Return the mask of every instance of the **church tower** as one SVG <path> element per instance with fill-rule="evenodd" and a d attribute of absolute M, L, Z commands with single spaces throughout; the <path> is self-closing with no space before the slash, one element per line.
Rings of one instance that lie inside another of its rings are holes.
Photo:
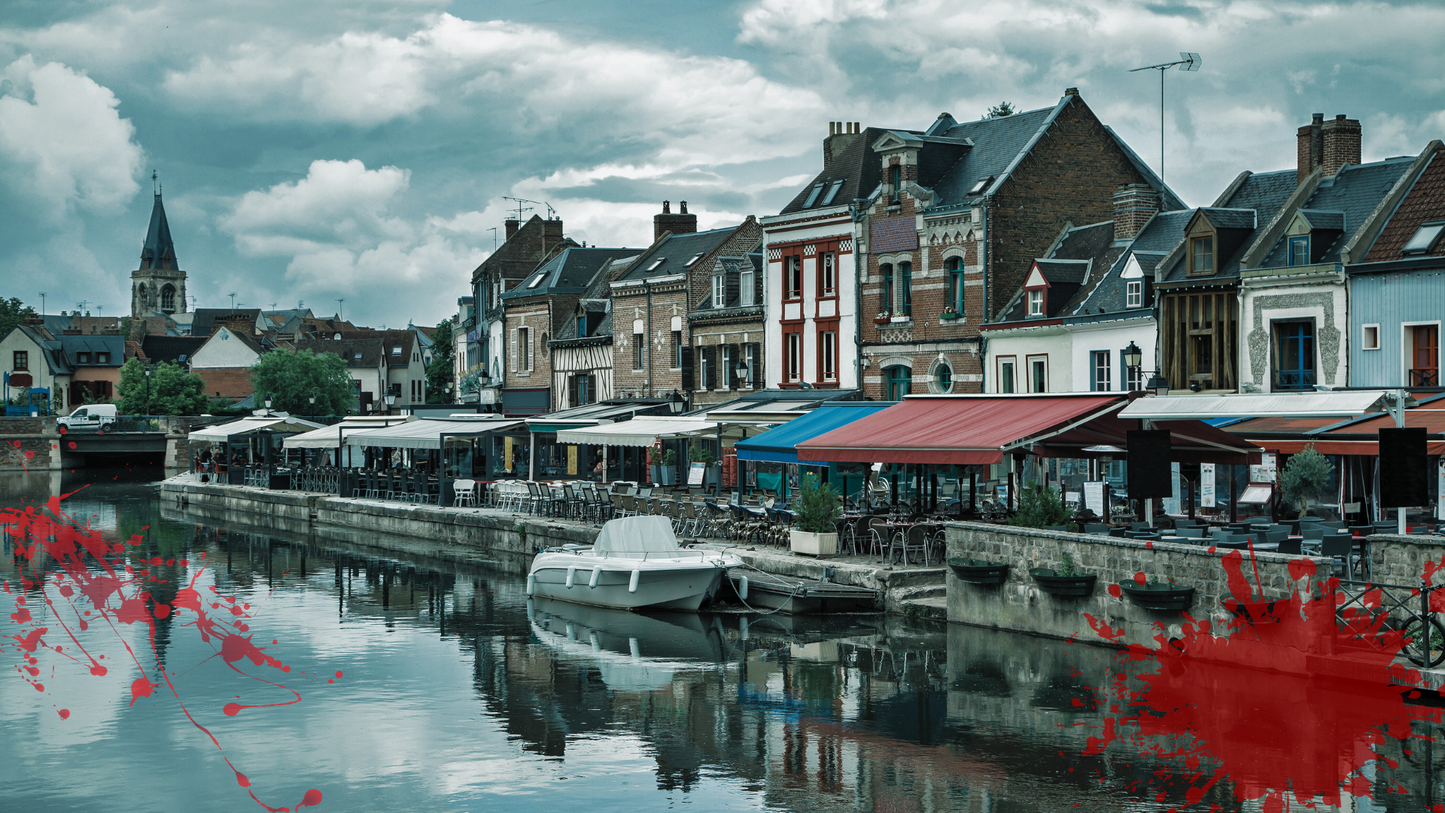
<path fill-rule="evenodd" d="M 138 269 L 132 272 L 132 319 L 141 320 L 163 314 L 186 313 L 185 272 L 179 269 L 159 186 L 154 194 L 154 205 Z M 153 171 L 153 180 L 157 177 Z"/>

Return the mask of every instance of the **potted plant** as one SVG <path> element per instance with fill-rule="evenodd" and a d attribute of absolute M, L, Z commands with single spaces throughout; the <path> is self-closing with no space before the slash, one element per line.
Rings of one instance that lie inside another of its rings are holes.
<path fill-rule="evenodd" d="M 810 472 L 803 475 L 793 506 L 795 517 L 794 525 L 790 532 L 790 550 L 795 553 L 822 557 L 837 555 L 837 539 L 836 524 L 841 514 L 841 509 L 836 492 L 830 484 L 821 483 L 817 475 Z"/>
<path fill-rule="evenodd" d="M 659 450 L 650 447 L 647 451 L 647 457 L 650 473 L 650 481 L 655 484 L 662 484 L 662 473 L 661 456 Z"/>
<path fill-rule="evenodd" d="M 1140 582 L 1131 580 L 1119 584 L 1123 592 L 1135 605 L 1152 612 L 1167 613 L 1179 613 L 1189 609 L 1196 588 L 1184 588 L 1169 582 Z"/>
<path fill-rule="evenodd" d="M 693 446 L 689 451 L 689 460 L 693 463 L 701 463 L 705 466 L 704 475 L 704 485 L 713 485 L 717 483 L 718 473 L 715 456 L 710 449 L 700 446 Z"/>
<path fill-rule="evenodd" d="M 1076 570 L 1071 554 L 1065 553 L 1062 557 L 1062 564 L 1058 569 L 1034 568 L 1029 570 L 1029 574 L 1045 593 L 1058 597 L 1087 597 L 1092 593 L 1096 580 L 1096 575 L 1081 573 Z"/>
<path fill-rule="evenodd" d="M 669 448 L 662 452 L 660 471 L 661 477 L 659 481 L 661 485 L 668 486 L 672 486 L 676 484 L 677 474 L 676 466 L 677 460 L 677 455 L 674 449 Z"/>
<path fill-rule="evenodd" d="M 890 322 L 905 322 L 910 320 L 912 318 L 901 312 L 899 313 L 894 313 L 891 318 Z"/>
<path fill-rule="evenodd" d="M 958 319 L 960 315 L 950 304 L 944 308 L 940 315 L 940 320 L 945 321 L 950 321 Z"/>
<path fill-rule="evenodd" d="M 887 312 L 880 312 L 875 316 L 874 321 L 875 324 L 887 324 L 890 320 L 890 314 Z"/>
<path fill-rule="evenodd" d="M 962 557 L 950 557 L 947 561 L 948 566 L 961 581 L 981 585 L 1000 585 L 1007 579 L 1009 564 Z"/>

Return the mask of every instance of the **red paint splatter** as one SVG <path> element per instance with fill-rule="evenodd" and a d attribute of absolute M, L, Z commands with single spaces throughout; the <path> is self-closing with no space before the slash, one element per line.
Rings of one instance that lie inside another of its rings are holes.
<path fill-rule="evenodd" d="M 62 720 L 67 720 L 70 715 L 70 709 L 59 709 L 58 714 Z"/>
<path fill-rule="evenodd" d="M 1133 577 L 1134 581 L 1139 585 L 1145 585 L 1147 581 L 1146 573 L 1141 572 L 1136 572 Z"/>
<path fill-rule="evenodd" d="M 1389 739 L 1408 739 L 1414 720 L 1440 720 L 1441 711 L 1406 705 L 1402 686 L 1419 683 L 1419 673 L 1394 662 L 1404 643 L 1401 633 L 1388 628 L 1379 589 L 1365 597 L 1366 611 L 1342 613 L 1337 624 L 1336 606 L 1344 602 L 1337 579 L 1327 580 L 1317 597 L 1300 590 L 1285 598 L 1269 600 L 1260 594 L 1256 562 L 1253 584 L 1245 574 L 1243 552 L 1230 550 L 1222 559 L 1231 596 L 1224 603 L 1235 614 L 1231 621 L 1214 623 L 1185 616 L 1179 638 L 1167 639 L 1161 625 L 1152 646 L 1130 646 L 1105 693 L 1118 699 L 1105 718 L 1099 736 L 1089 737 L 1085 755 L 1099 754 L 1113 742 L 1162 760 L 1179 760 L 1189 771 L 1179 776 L 1161 769 L 1137 788 L 1160 792 L 1182 781 L 1186 806 L 1199 803 L 1210 788 L 1228 778 L 1238 802 L 1259 802 L 1262 811 L 1283 813 L 1294 806 L 1341 805 L 1342 795 L 1370 796 L 1372 788 L 1365 766 L 1372 761 L 1390 762 L 1374 750 Z M 1117 642 L 1124 633 L 1089 616 L 1090 627 L 1103 639 Z M 1314 563 L 1302 559 L 1290 563 L 1290 574 L 1296 581 L 1314 575 Z M 1126 663 L 1139 662 L 1147 668 L 1129 678 Z"/>
<path fill-rule="evenodd" d="M 1106 588 L 1109 595 L 1115 598 L 1120 598 L 1122 595 L 1122 589 L 1120 585 L 1116 584 L 1111 584 Z"/>
<path fill-rule="evenodd" d="M 132 682 L 131 687 L 132 698 L 129 705 L 133 706 L 135 701 L 142 697 L 150 697 L 156 685 L 145 678 L 141 677 Z"/>

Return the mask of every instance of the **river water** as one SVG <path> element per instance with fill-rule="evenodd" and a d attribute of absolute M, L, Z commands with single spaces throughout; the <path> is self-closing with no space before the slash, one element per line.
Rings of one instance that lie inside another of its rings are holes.
<path fill-rule="evenodd" d="M 148 624 L 94 623 L 74 641 L 109 666 L 101 677 L 70 658 L 71 640 L 47 633 L 63 652 L 37 652 L 34 674 L 21 646 L 6 647 L 7 675 L 0 678 L 0 809 L 22 811 L 196 811 L 253 809 L 295 807 L 314 788 L 324 811 L 651 811 L 655 810 L 944 811 L 1166 810 L 1185 801 L 1173 778 L 1190 773 L 1183 762 L 1113 747 L 1087 756 L 1088 737 L 1098 735 L 1118 652 L 1089 646 L 891 617 L 801 618 L 706 614 L 640 615 L 527 600 L 516 562 L 474 566 L 419 559 L 344 540 L 205 521 L 159 502 L 154 470 L 8 475 L 0 479 L 2 505 L 23 510 L 66 492 L 61 508 L 111 542 L 137 537 L 127 556 L 155 603 L 172 603 L 192 584 L 277 664 L 228 659 L 186 610 Z M 1430 744 L 1393 750 L 1400 767 L 1369 770 L 1372 799 L 1347 797 L 1346 810 L 1421 810 L 1443 794 Z M 64 581 L 39 577 L 7 535 L 1 576 L 42 626 L 77 628 L 79 605 L 57 599 Z M 1240 809 L 1227 779 L 1188 809 Z M 1296 742 L 1278 748 L 1348 749 L 1353 743 Z M 133 693 L 137 677 L 156 682 L 150 695 Z M 5 641 L 24 630 L 12 615 Z"/>

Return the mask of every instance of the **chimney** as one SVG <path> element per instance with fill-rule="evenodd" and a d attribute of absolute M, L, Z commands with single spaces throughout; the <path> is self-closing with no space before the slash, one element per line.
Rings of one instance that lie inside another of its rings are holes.
<path fill-rule="evenodd" d="M 521 223 L 518 219 L 507 219 L 505 222 L 505 239 L 510 240 L 516 233 L 520 227 Z"/>
<path fill-rule="evenodd" d="M 1322 164 L 1325 176 L 1334 176 L 1343 165 L 1359 165 L 1361 161 L 1362 128 L 1359 120 L 1347 119 L 1344 114 L 1340 114 L 1332 121 L 1324 123 L 1321 128 L 1322 152 Z"/>
<path fill-rule="evenodd" d="M 686 201 L 680 202 L 680 212 L 676 214 L 671 213 L 669 201 L 664 201 L 661 213 L 654 216 L 654 243 L 667 231 L 675 235 L 680 234 L 693 233 L 697 232 L 697 215 L 687 213 Z"/>
<path fill-rule="evenodd" d="M 1114 221 L 1114 240 L 1133 239 L 1160 209 L 1160 193 L 1146 184 L 1121 185 L 1113 197 Z"/>
<path fill-rule="evenodd" d="M 829 135 L 823 142 L 823 157 L 825 166 L 840 154 L 854 141 L 861 135 L 861 128 L 857 122 L 849 122 L 835 121 L 829 123 Z"/>
<path fill-rule="evenodd" d="M 564 237 L 563 222 L 560 218 L 555 218 L 543 220 L 544 251 L 562 241 Z"/>
<path fill-rule="evenodd" d="M 1297 129 L 1297 186 L 1302 183 L 1306 177 L 1323 163 L 1322 135 L 1323 113 L 1314 113 L 1310 124 Z"/>

